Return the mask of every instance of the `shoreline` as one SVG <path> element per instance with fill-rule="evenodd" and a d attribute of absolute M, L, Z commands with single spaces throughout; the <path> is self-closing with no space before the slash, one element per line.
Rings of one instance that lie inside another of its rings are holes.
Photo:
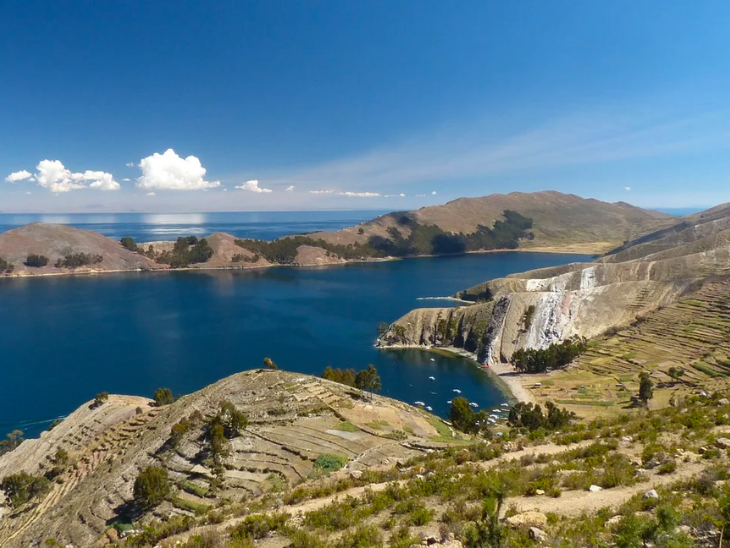
<path fill-rule="evenodd" d="M 465 350 L 454 347 L 439 347 L 419 345 L 395 345 L 381 346 L 375 345 L 379 350 L 402 349 L 418 349 L 430 352 L 442 352 L 469 359 L 473 363 L 476 368 L 490 376 L 500 391 L 507 396 L 508 401 L 512 400 L 517 402 L 538 404 L 537 400 L 534 396 L 522 383 L 523 375 L 518 373 L 508 364 L 497 364 L 491 365 L 487 368 L 482 367 L 474 354 Z"/>
<path fill-rule="evenodd" d="M 424 259 L 454 257 L 479 254 L 514 253 L 539 253 L 585 255 L 587 254 L 600 255 L 600 253 L 594 253 L 587 251 L 569 251 L 558 248 L 547 248 L 507 249 L 470 251 L 456 254 L 438 255 L 424 255 L 400 257 L 394 257 L 372 258 L 360 260 L 345 260 L 340 262 L 324 263 L 284 264 L 277 264 L 242 266 L 211 266 L 207 267 L 159 268 L 142 269 L 144 268 L 98 270 L 90 269 L 59 272 L 33 273 L 20 273 L 0 274 L 0 279 L 16 279 L 73 276 L 93 276 L 116 273 L 164 272 L 218 271 L 254 270 L 279 267 L 300 268 L 329 267 L 344 266 L 348 265 Z M 454 300 L 466 303 L 473 304 L 473 301 L 467 301 L 453 297 L 428 297 L 423 299 L 444 300 Z"/>

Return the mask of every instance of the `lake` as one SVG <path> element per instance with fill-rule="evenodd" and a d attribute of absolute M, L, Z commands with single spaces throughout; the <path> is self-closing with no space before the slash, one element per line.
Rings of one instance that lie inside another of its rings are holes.
<path fill-rule="evenodd" d="M 506 400 L 487 375 L 466 359 L 417 350 L 379 350 L 374 347 L 377 323 L 394 320 L 415 307 L 451 306 L 454 302 L 422 300 L 418 298 L 448 295 L 485 280 L 525 270 L 591 259 L 576 255 L 506 252 L 315 268 L 280 267 L 247 271 L 133 273 L 37 279 L 0 279 L 0 348 L 3 354 L 0 388 L 0 433 L 19 427 L 29 435 L 37 435 L 52 419 L 69 413 L 100 391 L 151 396 L 157 387 L 170 387 L 176 395 L 192 392 L 235 372 L 261 366 L 263 358 L 269 355 L 282 369 L 319 375 L 326 366 L 359 369 L 374 363 L 382 376 L 383 394 L 411 403 L 421 400 L 445 417 L 455 388 L 482 407 L 494 406 Z"/>

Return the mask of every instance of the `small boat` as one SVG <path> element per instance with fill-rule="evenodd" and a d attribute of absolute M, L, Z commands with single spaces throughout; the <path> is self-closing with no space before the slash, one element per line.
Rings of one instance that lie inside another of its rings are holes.
<path fill-rule="evenodd" d="M 431 411 L 433 411 L 432 407 L 430 406 L 426 406 L 425 409 L 430 412 Z"/>
<path fill-rule="evenodd" d="M 431 358 L 430 361 L 434 362 L 437 361 L 433 358 Z"/>
<path fill-rule="evenodd" d="M 503 404 L 499 404 L 503 407 L 509 407 L 509 404 L 507 403 L 501 403 Z"/>
<path fill-rule="evenodd" d="M 461 390 L 457 389 L 453 389 L 453 392 L 459 394 L 461 394 Z"/>
<path fill-rule="evenodd" d="M 447 403 L 447 404 L 451 405 L 452 404 L 452 400 L 448 400 Z"/>
<path fill-rule="evenodd" d="M 435 381 L 435 377 L 434 376 L 430 376 L 429 379 L 431 381 Z"/>
<path fill-rule="evenodd" d="M 413 403 L 416 405 L 419 406 L 425 406 L 425 402 L 419 401 L 417 401 Z"/>
<path fill-rule="evenodd" d="M 478 408 L 479 406 L 478 404 L 474 402 L 470 402 L 470 404 L 469 405 L 475 408 Z"/>

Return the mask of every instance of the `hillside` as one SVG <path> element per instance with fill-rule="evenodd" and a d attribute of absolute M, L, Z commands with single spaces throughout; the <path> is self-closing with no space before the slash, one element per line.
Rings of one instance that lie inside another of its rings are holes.
<path fill-rule="evenodd" d="M 40 504 L 10 512 L 0 506 L 0 547 L 22 547 L 47 538 L 80 546 L 92 546 L 115 522 L 123 530 L 127 523 L 151 520 L 153 513 L 137 513 L 131 506 L 133 485 L 139 471 L 152 464 L 165 467 L 176 487 L 174 498 L 155 508 L 154 516 L 170 519 L 216 508 L 243 511 L 242 502 L 269 493 L 273 496 L 319 474 L 320 461 L 347 462 L 348 473 L 358 475 L 368 470 L 407 459 L 443 445 L 439 437 L 450 430 L 433 416 L 399 402 L 378 396 L 365 398 L 360 391 L 322 379 L 277 371 L 254 370 L 236 374 L 164 407 L 152 407 L 146 398 L 110 396 L 108 401 L 96 406 L 88 402 L 39 439 L 25 441 L 20 447 L 0 458 L 0 477 L 19 473 L 46 474 L 58 464 L 57 451 L 62 448 L 68 456 L 49 493 Z M 205 425 L 220 411 L 222 402 L 229 402 L 248 417 L 248 427 L 229 441 L 217 469 Z M 173 425 L 188 424 L 175 438 L 171 433 Z"/>
<path fill-rule="evenodd" d="M 47 274 L 57 274 L 71 271 L 84 272 L 96 272 L 130 270 L 152 270 L 160 268 L 158 264 L 143 256 L 124 249 L 120 244 L 93 231 L 83 230 L 63 225 L 34 223 L 15 229 L 0 234 L 0 258 L 12 266 L 12 274 L 17 276 Z M 71 254 L 85 254 L 90 260 L 87 264 L 73 268 L 56 266 L 57 261 Z M 48 265 L 36 267 L 29 267 L 24 264 L 27 258 L 31 253 L 48 258 Z M 102 259 L 97 262 L 98 256 Z"/>
<path fill-rule="evenodd" d="M 474 233 L 480 225 L 491 227 L 498 221 L 505 221 L 504 211 L 514 211 L 532 220 L 531 236 L 520 240 L 518 248 L 558 250 L 587 253 L 602 253 L 647 232 L 672 224 L 672 218 L 668 215 L 654 211 L 641 209 L 623 202 L 609 203 L 551 191 L 544 192 L 499 194 L 476 198 L 460 198 L 444 205 L 425 207 L 415 211 L 391 213 L 354 227 L 331 233 L 318 233 L 311 235 L 335 244 L 350 245 L 356 242 L 363 244 L 373 237 L 391 238 L 388 230 L 397 229 L 407 236 L 410 232 L 401 219 L 405 217 L 421 225 L 435 225 L 447 233 L 462 234 Z"/>

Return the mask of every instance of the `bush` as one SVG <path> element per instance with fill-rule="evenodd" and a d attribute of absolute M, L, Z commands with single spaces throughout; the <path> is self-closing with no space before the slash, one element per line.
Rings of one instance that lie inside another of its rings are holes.
<path fill-rule="evenodd" d="M 174 402 L 174 398 L 170 389 L 166 388 L 160 388 L 155 391 L 154 398 L 156 406 L 160 407 L 166 405 L 172 404 Z"/>
<path fill-rule="evenodd" d="M 9 273 L 13 272 L 14 268 L 14 265 L 10 263 L 1 257 L 0 258 L 0 273 Z"/>
<path fill-rule="evenodd" d="M 51 482 L 44 477 L 34 476 L 24 472 L 7 476 L 0 483 L 0 489 L 5 493 L 8 503 L 11 507 L 16 508 L 34 499 L 40 499 L 46 495 L 51 489 Z"/>
<path fill-rule="evenodd" d="M 103 257 L 97 254 L 73 253 L 72 254 L 68 254 L 63 258 L 58 259 L 55 265 L 56 268 L 74 268 L 103 262 Z"/>
<path fill-rule="evenodd" d="M 152 465 L 144 469 L 137 477 L 134 484 L 133 492 L 135 504 L 140 508 L 146 510 L 152 509 L 161 503 L 170 495 L 171 489 L 171 485 L 168 476 L 167 470 L 161 467 Z"/>
<path fill-rule="evenodd" d="M 348 462 L 346 457 L 328 454 L 321 454 L 315 459 L 314 468 L 326 474 L 339 470 Z"/>
<path fill-rule="evenodd" d="M 26 267 L 38 268 L 45 267 L 49 261 L 48 257 L 42 256 L 44 255 L 29 254 L 26 259 L 24 263 Z"/>
<path fill-rule="evenodd" d="M 96 395 L 93 403 L 94 407 L 97 407 L 102 405 L 107 401 L 109 396 L 108 392 L 104 391 Z"/>
<path fill-rule="evenodd" d="M 199 240 L 193 235 L 188 237 L 179 237 L 176 242 L 172 251 L 168 251 L 161 254 L 156 260 L 159 263 L 168 264 L 173 268 L 183 268 L 193 264 L 203 263 L 209 260 L 212 256 L 214 252 L 205 238 Z"/>
<path fill-rule="evenodd" d="M 587 350 L 588 346 L 587 339 L 575 336 L 560 343 L 555 343 L 544 349 L 520 349 L 514 352 L 510 361 L 518 371 L 530 373 L 542 373 L 549 369 L 554 369 L 564 367 L 571 363 L 575 359 Z"/>
<path fill-rule="evenodd" d="M 124 248 L 135 252 L 139 251 L 139 249 L 137 245 L 131 237 L 123 237 L 120 241 L 121 244 Z"/>

